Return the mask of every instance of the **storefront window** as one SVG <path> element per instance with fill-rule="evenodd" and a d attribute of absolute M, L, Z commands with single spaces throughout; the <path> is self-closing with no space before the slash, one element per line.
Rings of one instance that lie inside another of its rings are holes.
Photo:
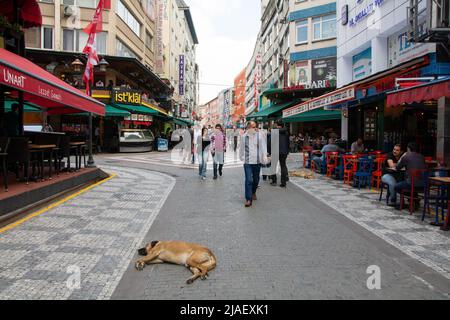
<path fill-rule="evenodd" d="M 377 111 L 367 110 L 365 111 L 364 128 L 364 140 L 369 141 L 376 141 L 377 139 Z"/>

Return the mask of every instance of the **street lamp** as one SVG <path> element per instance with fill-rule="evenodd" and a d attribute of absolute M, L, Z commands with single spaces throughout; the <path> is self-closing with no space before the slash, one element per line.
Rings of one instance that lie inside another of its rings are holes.
<path fill-rule="evenodd" d="M 109 64 L 103 57 L 99 63 L 99 67 L 101 72 L 106 72 L 107 68 L 109 65 Z"/>
<path fill-rule="evenodd" d="M 71 65 L 74 69 L 75 72 L 80 73 L 82 68 L 84 65 L 78 58 L 72 62 Z"/>

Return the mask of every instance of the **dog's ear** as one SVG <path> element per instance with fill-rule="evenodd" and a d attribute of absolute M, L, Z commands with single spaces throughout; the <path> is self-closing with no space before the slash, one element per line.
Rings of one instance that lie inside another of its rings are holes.
<path fill-rule="evenodd" d="M 151 242 L 151 248 L 153 248 L 160 242 L 158 241 L 155 241 Z"/>

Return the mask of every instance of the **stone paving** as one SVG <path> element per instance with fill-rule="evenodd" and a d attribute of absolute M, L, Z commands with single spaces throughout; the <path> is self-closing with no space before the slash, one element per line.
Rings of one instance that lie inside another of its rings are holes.
<path fill-rule="evenodd" d="M 107 171 L 117 173 L 117 177 L 59 206 L 0 235 L 0 299 L 109 299 L 112 294 L 136 251 L 175 184 L 175 179 L 163 174 L 129 168 L 101 167 Z M 69 289 L 68 284 L 74 275 L 71 266 L 81 270 L 80 289 Z"/>
<path fill-rule="evenodd" d="M 408 210 L 401 212 L 387 206 L 385 201 L 379 202 L 379 193 L 368 189 L 361 190 L 345 185 L 340 181 L 333 180 L 317 174 L 314 180 L 307 180 L 300 178 L 290 178 L 291 182 L 312 196 L 326 204 L 338 212 L 402 251 L 413 258 L 418 260 L 450 279 L 450 232 L 441 231 L 438 227 L 432 226 L 428 223 L 434 221 L 434 217 L 426 217 L 425 222 L 421 222 L 422 210 L 411 216 Z M 291 156 L 290 169 L 296 168 Z"/>

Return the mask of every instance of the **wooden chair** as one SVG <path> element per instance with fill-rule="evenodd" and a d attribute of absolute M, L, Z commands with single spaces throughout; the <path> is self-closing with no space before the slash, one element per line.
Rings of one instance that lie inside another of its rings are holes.
<path fill-rule="evenodd" d="M 327 152 L 326 155 L 326 173 L 327 177 L 331 178 L 338 164 L 338 162 L 339 152 Z"/>
<path fill-rule="evenodd" d="M 417 169 L 415 170 L 409 170 L 408 175 L 411 180 L 411 187 L 407 189 L 402 189 L 400 192 L 400 210 L 403 210 L 404 206 L 404 199 L 408 197 L 410 204 L 409 210 L 411 216 L 414 211 L 414 201 L 420 201 L 424 196 L 420 198 L 419 193 L 425 193 L 425 187 L 426 179 L 428 179 L 428 171 L 425 169 Z M 423 182 L 422 186 L 418 185 L 419 180 Z"/>
<path fill-rule="evenodd" d="M 371 186 L 374 186 L 374 183 L 376 183 L 376 190 L 379 191 L 381 186 L 382 179 L 383 173 L 383 163 L 386 161 L 387 157 L 386 155 L 380 155 L 382 156 L 377 156 L 377 158 L 375 160 L 375 170 L 372 174 L 372 177 Z"/>
<path fill-rule="evenodd" d="M 358 168 L 358 156 L 354 155 L 346 155 L 343 157 L 344 169 L 344 184 L 346 184 L 351 185 L 353 181 L 354 177 L 354 175 L 356 172 Z"/>

